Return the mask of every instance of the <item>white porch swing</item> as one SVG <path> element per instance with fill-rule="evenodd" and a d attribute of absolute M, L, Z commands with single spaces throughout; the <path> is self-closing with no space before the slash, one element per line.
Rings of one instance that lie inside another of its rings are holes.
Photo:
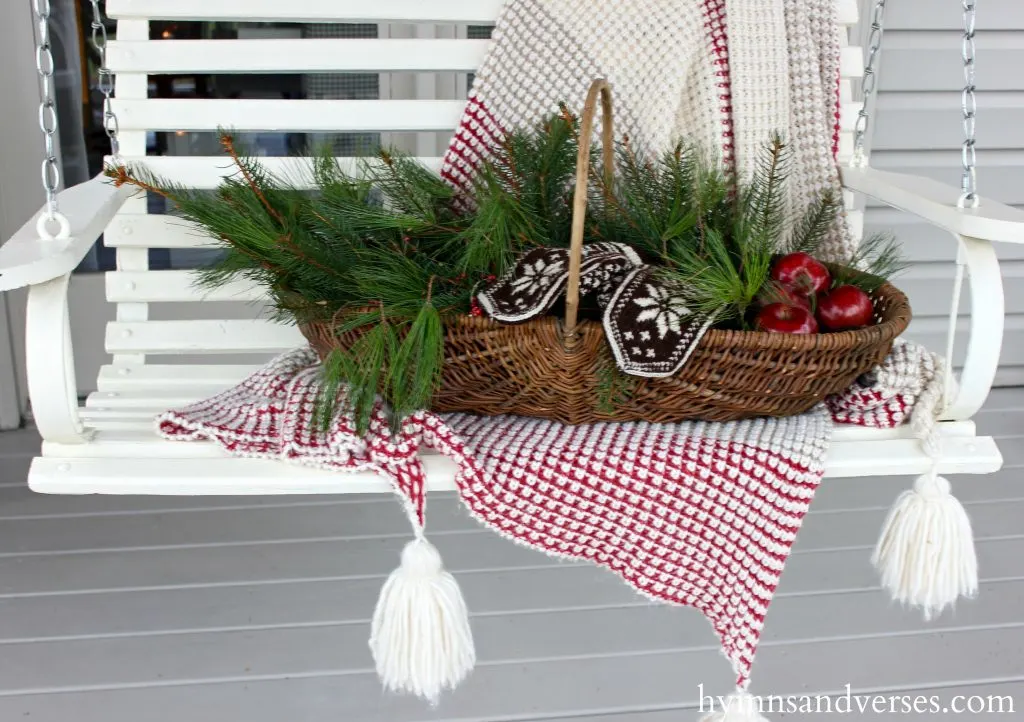
<path fill-rule="evenodd" d="M 34 419 L 44 443 L 31 467 L 28 484 L 37 492 L 190 495 L 384 492 L 388 482 L 370 473 L 343 475 L 226 455 L 212 444 L 161 441 L 152 430 L 152 418 L 162 410 L 208 396 L 242 379 L 253 367 L 217 362 L 229 354 L 267 354 L 298 346 L 303 340 L 295 329 L 260 320 L 211 319 L 211 311 L 178 320 L 150 320 L 150 305 L 259 300 L 258 291 L 237 285 L 202 294 L 192 288 L 188 271 L 149 270 L 148 249 L 197 247 L 204 241 L 168 216 L 148 215 L 145 201 L 98 178 L 55 195 L 57 179 L 52 149 L 55 121 L 46 23 L 48 0 L 35 0 L 43 42 L 38 54 L 44 94 L 40 115 L 48 150 L 43 172 L 48 203 L 0 249 L 0 291 L 28 286 L 27 366 Z M 222 125 L 242 131 L 418 132 L 451 130 L 459 120 L 461 100 L 254 100 L 148 99 L 147 75 L 169 73 L 472 72 L 484 54 L 486 41 L 465 39 L 195 40 L 149 40 L 150 20 L 489 24 L 496 18 L 502 0 L 318 0 L 209 2 L 205 0 L 107 0 L 108 13 L 118 20 L 117 41 L 107 42 L 94 0 L 93 41 L 104 59 L 100 85 L 106 96 L 105 119 L 115 156 L 146 165 L 171 180 L 196 187 L 214 188 L 223 172 L 221 158 L 146 157 L 146 131 L 213 130 Z M 970 338 L 958 388 L 948 400 L 939 428 L 942 440 L 938 473 L 993 473 L 1003 462 L 992 438 L 977 436 L 972 419 L 987 397 L 998 365 L 1004 318 L 1001 277 L 992 241 L 1024 243 L 1024 212 L 977 196 L 974 154 L 974 0 L 964 0 L 964 183 L 960 191 L 929 180 L 868 168 L 864 143 L 869 121 L 868 106 L 852 101 L 852 82 L 863 74 L 866 97 L 873 92 L 886 0 L 876 0 L 865 70 L 857 47 L 843 48 L 841 155 L 851 163 L 843 172 L 849 206 L 857 192 L 918 216 L 954 236 L 957 262 L 947 353 L 952 352 L 962 278 L 970 276 Z M 117 253 L 117 270 L 106 274 L 106 295 L 118 314 L 106 329 L 105 346 L 113 361 L 101 369 L 95 392 L 80 407 L 69 324 L 68 289 L 70 275 L 102 233 Z M 828 476 L 922 474 L 934 464 L 908 429 L 881 430 L 849 427 L 836 430 L 827 463 Z M 441 457 L 427 458 L 429 489 L 453 488 L 452 465 Z M 840 22 L 854 29 L 857 22 L 857 0 L 838 0 Z M 187 355 L 208 358 L 204 364 L 152 363 L 151 357 Z M 851 226 L 863 228 L 863 212 L 850 210 Z M 268 159 L 269 168 L 284 168 L 288 159 Z"/>

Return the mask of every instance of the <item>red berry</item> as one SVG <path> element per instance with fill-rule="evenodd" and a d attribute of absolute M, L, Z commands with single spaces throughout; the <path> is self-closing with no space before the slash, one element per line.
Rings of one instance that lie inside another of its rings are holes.
<path fill-rule="evenodd" d="M 777 333 L 802 334 L 809 334 L 818 332 L 818 325 L 814 317 L 807 308 L 779 303 L 772 303 L 762 308 L 758 313 L 755 319 L 756 326 L 759 330 Z"/>
<path fill-rule="evenodd" d="M 843 285 L 820 297 L 817 306 L 817 318 L 822 326 L 830 330 L 839 330 L 854 329 L 866 326 L 871 323 L 874 311 L 872 302 L 868 294 L 858 287 L 850 285 Z"/>
<path fill-rule="evenodd" d="M 772 268 L 771 278 L 779 283 L 792 289 L 806 296 L 812 296 L 827 289 L 831 282 L 831 277 L 827 268 L 821 263 L 805 252 L 795 252 L 787 255 L 778 260 Z"/>

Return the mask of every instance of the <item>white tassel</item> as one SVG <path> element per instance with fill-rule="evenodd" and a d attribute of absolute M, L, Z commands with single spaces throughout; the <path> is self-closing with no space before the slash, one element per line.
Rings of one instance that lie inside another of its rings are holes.
<path fill-rule="evenodd" d="M 722 709 L 711 712 L 701 718 L 699 722 L 768 722 L 767 718 L 761 715 L 758 698 L 743 689 L 737 689 L 735 693 L 731 694 L 722 701 Z"/>
<path fill-rule="evenodd" d="M 389 577 L 382 589 L 372 620 L 370 646 L 378 674 L 387 690 L 416 694 L 435 705 L 444 689 L 452 689 L 462 681 L 475 666 L 475 652 L 467 609 L 457 582 L 444 570 L 438 550 L 424 538 L 420 537 L 407 544 L 402 553 L 400 566 Z"/>
<path fill-rule="evenodd" d="M 932 472 L 918 477 L 912 490 L 904 491 L 896 501 L 884 525 L 872 561 L 880 573 L 883 585 L 897 601 L 922 609 L 926 621 L 936 616 L 962 596 L 972 596 L 977 593 L 978 581 L 977 564 L 970 521 L 962 505 L 951 493 L 949 481 Z"/>

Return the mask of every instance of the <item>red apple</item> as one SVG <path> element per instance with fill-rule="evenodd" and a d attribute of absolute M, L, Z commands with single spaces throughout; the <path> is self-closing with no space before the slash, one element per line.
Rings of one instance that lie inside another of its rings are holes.
<path fill-rule="evenodd" d="M 790 287 L 782 285 L 778 283 L 769 283 L 757 296 L 757 304 L 762 307 L 775 303 L 780 303 L 791 306 L 796 306 L 811 310 L 811 298 L 797 291 Z"/>
<path fill-rule="evenodd" d="M 756 326 L 759 330 L 778 333 L 801 334 L 809 334 L 818 332 L 818 325 L 814 317 L 807 308 L 779 303 L 772 303 L 762 308 L 758 313 L 755 319 Z"/>
<path fill-rule="evenodd" d="M 848 285 L 842 285 L 823 295 L 819 298 L 817 306 L 817 318 L 822 326 L 830 330 L 841 330 L 854 329 L 866 326 L 871 323 L 874 311 L 872 301 L 866 292 L 856 286 Z"/>
<path fill-rule="evenodd" d="M 779 283 L 807 296 L 812 296 L 823 291 L 828 288 L 831 282 L 831 277 L 827 268 L 821 263 L 805 252 L 795 252 L 780 258 L 773 266 L 771 272 L 771 278 Z"/>

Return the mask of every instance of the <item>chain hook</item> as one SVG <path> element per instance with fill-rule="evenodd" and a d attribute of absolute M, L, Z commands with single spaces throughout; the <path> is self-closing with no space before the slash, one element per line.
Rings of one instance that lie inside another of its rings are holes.
<path fill-rule="evenodd" d="M 867 156 L 865 148 L 865 143 L 871 120 L 869 106 L 876 93 L 877 80 L 876 63 L 880 53 L 884 30 L 884 22 L 886 6 L 886 0 L 876 0 L 873 11 L 868 42 L 867 56 L 863 74 L 863 102 L 856 121 L 854 131 L 854 149 L 850 163 L 852 167 L 862 168 L 867 166 Z"/>
<path fill-rule="evenodd" d="M 976 120 L 977 107 L 975 74 L 976 58 L 975 32 L 976 28 L 976 0 L 962 0 L 963 16 L 962 54 L 964 76 L 964 87 L 962 93 L 962 123 L 964 135 L 961 154 L 962 170 L 961 186 L 962 192 L 957 204 L 960 209 L 979 207 L 980 199 L 977 192 Z"/>
<path fill-rule="evenodd" d="M 41 99 L 38 114 L 38 122 L 44 138 L 44 157 L 41 164 L 41 178 L 46 200 L 45 212 L 42 218 L 51 223 L 60 223 L 63 216 L 59 214 L 57 191 L 60 185 L 61 174 L 57 154 L 58 120 L 54 95 L 54 81 L 55 63 L 53 58 L 50 31 L 51 5 L 49 0 L 34 0 L 33 7 L 39 36 L 35 54 L 36 66 L 41 85 Z"/>
<path fill-rule="evenodd" d="M 103 95 L 103 127 L 110 143 L 111 155 L 116 164 L 120 162 L 119 127 L 118 120 L 113 108 L 114 82 L 114 75 L 109 69 L 107 60 L 108 34 L 99 5 L 99 0 L 90 0 L 93 18 L 90 25 L 91 29 L 91 43 L 98 55 L 100 63 L 98 73 L 98 88 Z"/>

